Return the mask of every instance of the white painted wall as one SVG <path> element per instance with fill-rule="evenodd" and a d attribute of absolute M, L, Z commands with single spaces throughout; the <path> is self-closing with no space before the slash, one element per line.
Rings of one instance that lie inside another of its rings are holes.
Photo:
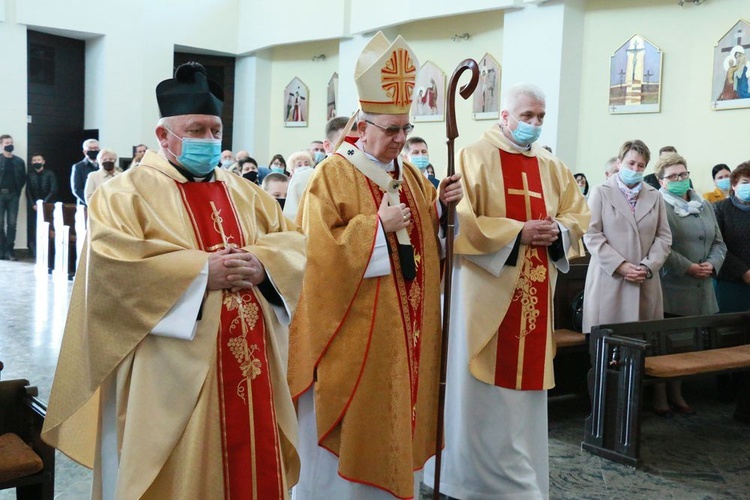
<path fill-rule="evenodd" d="M 713 189 L 710 171 L 714 164 L 725 163 L 732 168 L 750 158 L 747 137 L 750 109 L 713 111 L 710 105 L 712 101 L 711 85 L 714 47 L 720 38 L 741 18 L 750 19 L 748 0 L 707 1 L 698 7 L 687 1 L 681 9 L 674 1 L 635 0 L 631 1 L 589 0 L 586 5 L 581 81 L 581 100 L 579 109 L 578 166 L 594 184 L 603 181 L 604 162 L 617 153 L 622 143 L 630 139 L 640 138 L 648 145 L 654 158 L 662 146 L 672 145 L 686 158 L 696 189 L 701 192 Z M 610 115 L 608 111 L 609 61 L 615 50 L 637 32 L 663 50 L 661 113 L 622 115 Z M 646 172 L 652 173 L 654 162 L 653 158 Z"/>

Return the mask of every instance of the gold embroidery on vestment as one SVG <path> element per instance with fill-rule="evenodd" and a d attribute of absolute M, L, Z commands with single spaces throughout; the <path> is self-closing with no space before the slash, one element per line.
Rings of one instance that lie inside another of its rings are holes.
<path fill-rule="evenodd" d="M 523 267 L 514 294 L 513 301 L 521 301 L 522 308 L 521 325 L 520 332 L 518 338 L 522 338 L 531 333 L 536 329 L 536 322 L 541 313 L 537 308 L 538 299 L 537 294 L 537 287 L 532 284 L 545 282 L 547 270 L 543 265 L 534 265 L 533 259 L 539 260 L 538 248 L 527 248 L 524 257 Z"/>
<path fill-rule="evenodd" d="M 247 404 L 244 386 L 248 379 L 252 381 L 262 373 L 262 361 L 255 355 L 259 348 L 256 343 L 249 345 L 247 341 L 247 335 L 255 326 L 259 318 L 259 308 L 256 304 L 251 302 L 249 293 L 232 292 L 224 291 L 223 305 L 228 311 L 237 310 L 239 315 L 231 321 L 228 333 L 233 334 L 239 325 L 240 329 L 239 335 L 229 338 L 227 344 L 238 363 L 244 379 L 237 385 L 237 395 Z"/>

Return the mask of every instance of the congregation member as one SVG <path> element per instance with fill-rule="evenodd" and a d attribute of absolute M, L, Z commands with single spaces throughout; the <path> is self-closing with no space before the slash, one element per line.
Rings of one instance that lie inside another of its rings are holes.
<path fill-rule="evenodd" d="M 261 184 L 263 190 L 271 196 L 278 202 L 282 209 L 284 208 L 289 185 L 289 177 L 284 174 L 275 172 L 271 172 L 265 176 Z"/>
<path fill-rule="evenodd" d="M 408 139 L 404 147 L 403 156 L 405 161 L 409 162 L 421 171 L 436 188 L 439 184 L 434 175 L 434 168 L 431 164 L 429 158 L 429 152 L 427 144 L 423 138 L 414 136 Z M 428 172 L 428 168 L 432 168 L 432 179 Z"/>
<path fill-rule="evenodd" d="M 605 164 L 605 179 L 607 179 L 613 175 L 619 174 L 619 159 L 616 157 L 611 157 Z"/>
<path fill-rule="evenodd" d="M 712 169 L 712 177 L 716 188 L 712 191 L 704 193 L 703 198 L 711 203 L 715 203 L 729 197 L 730 195 L 730 181 L 731 171 L 726 164 L 717 164 Z"/>
<path fill-rule="evenodd" d="M 148 149 L 148 147 L 144 144 L 138 144 L 134 149 L 134 155 L 133 159 L 130 164 L 127 168 L 137 167 Z"/>
<path fill-rule="evenodd" d="M 319 140 L 315 140 L 310 143 L 308 150 L 307 150 L 313 159 L 313 166 L 317 166 L 326 156 L 326 150 L 324 142 Z"/>
<path fill-rule="evenodd" d="M 724 313 L 750 311 L 750 162 L 744 162 L 733 170 L 730 178 L 732 193 L 728 198 L 714 204 L 718 225 L 727 248 L 726 258 L 717 278 L 716 286 L 717 296 L 720 312 Z"/>
<path fill-rule="evenodd" d="M 296 152 L 289 156 L 288 161 L 288 165 L 290 177 L 292 177 L 298 173 L 308 170 L 312 170 L 317 163 L 315 163 L 312 156 L 309 151 L 304 150 Z"/>
<path fill-rule="evenodd" d="M 304 171 L 297 171 L 290 181 L 283 212 L 285 216 L 291 220 L 295 220 L 300 201 L 315 170 L 309 169 Z M 348 120 L 346 117 L 334 117 L 327 122 L 325 131 L 326 137 L 323 144 L 327 156 L 331 154 L 335 145 L 347 126 Z M 356 123 L 354 123 L 349 133 L 353 132 L 356 137 Z"/>
<path fill-rule="evenodd" d="M 361 111 L 357 123 L 358 137 L 347 137 L 334 154 L 317 166 L 296 216 L 306 235 L 308 260 L 299 307 L 291 325 L 289 380 L 299 408 L 301 475 L 293 494 L 295 499 L 349 499 L 412 498 L 415 494 L 415 474 L 435 451 L 440 340 L 440 216 L 446 203 L 459 201 L 463 193 L 458 174 L 443 181 L 437 191 L 415 167 L 401 161 L 400 154 L 413 125 L 409 123 L 412 93 L 419 61 L 401 36 L 392 43 L 380 32 L 364 47 L 354 69 Z M 392 92 L 380 77 L 393 61 L 400 61 L 398 77 L 404 92 Z"/>
<path fill-rule="evenodd" d="M 665 317 L 673 317 L 716 314 L 719 310 L 712 280 L 721 269 L 726 253 L 726 248 L 712 206 L 691 189 L 686 160 L 676 153 L 668 153 L 659 157 L 655 166 L 655 174 L 661 185 L 660 191 L 666 204 L 666 214 L 672 236 L 671 250 L 661 270 L 661 283 L 663 294 Z M 685 414 L 692 414 L 696 411 L 684 401 L 681 389 L 681 380 L 665 384 L 655 384 L 654 389 L 654 411 L 660 415 L 669 415 L 672 411 Z M 665 386 L 669 391 L 669 398 L 666 393 Z"/>
<path fill-rule="evenodd" d="M 32 256 L 36 256 L 36 237 L 37 219 L 36 212 L 37 208 L 36 203 L 39 199 L 44 203 L 55 203 L 58 189 L 56 176 L 52 171 L 45 168 L 46 162 L 44 156 L 40 153 L 32 154 L 31 163 L 32 170 L 28 173 L 26 187 L 27 211 L 27 234 L 28 248 L 30 249 Z"/>
<path fill-rule="evenodd" d="M 589 183 L 584 173 L 578 173 L 573 176 L 579 188 L 584 197 L 587 198 L 590 190 Z"/>
<path fill-rule="evenodd" d="M 714 204 L 718 225 L 727 248 L 726 258 L 716 280 L 716 292 L 720 313 L 732 313 L 750 311 L 750 161 L 739 164 L 732 172 L 730 178 L 731 196 Z M 736 408 L 732 418 L 743 423 L 750 423 L 750 376 L 746 373 L 735 373 L 732 377 Z M 720 379 L 719 383 L 727 383 L 727 378 Z M 720 386 L 719 391 L 723 392 L 724 388 Z"/>
<path fill-rule="evenodd" d="M 78 205 L 86 205 L 85 192 L 85 188 L 86 180 L 89 174 L 98 170 L 99 165 L 95 162 L 100 150 L 99 143 L 96 139 L 88 139 L 83 142 L 82 147 L 84 158 L 72 166 L 70 182 L 71 190 L 75 197 Z"/>
<path fill-rule="evenodd" d="M 226 170 L 231 170 L 233 165 L 235 164 L 235 160 L 233 152 L 230 150 L 224 150 L 221 154 L 219 166 Z"/>
<path fill-rule="evenodd" d="M 537 143 L 546 113 L 546 100 L 542 91 L 534 85 L 524 84 L 511 87 L 505 96 L 499 122 L 483 134 L 480 140 L 459 152 L 458 170 L 466 186 L 466 196 L 457 206 L 459 233 L 455 242 L 456 261 L 451 317 L 445 417 L 445 447 L 442 457 L 440 492 L 456 499 L 543 498 L 549 497 L 549 472 L 547 418 L 547 390 L 554 386 L 553 362 L 553 299 L 558 270 L 568 272 L 567 250 L 576 248 L 589 222 L 589 209 L 568 167 Z M 434 460 L 425 469 L 424 484 L 434 484 Z"/>
<path fill-rule="evenodd" d="M 652 187 L 658 191 L 661 187 L 660 183 L 655 173 L 652 173 L 644 176 L 643 181 L 644 182 Z M 677 153 L 677 149 L 672 146 L 663 146 L 659 151 L 659 157 L 671 153 Z"/>
<path fill-rule="evenodd" d="M 281 154 L 275 154 L 270 161 L 268 166 L 270 173 L 277 173 L 289 176 L 289 172 L 287 170 L 287 164 L 284 158 Z"/>
<path fill-rule="evenodd" d="M 87 238 L 73 290 L 59 359 L 42 434 L 43 439 L 80 463 L 94 470 L 92 498 L 206 498 L 286 498 L 300 467 L 294 447 L 297 431 L 293 405 L 286 381 L 287 324 L 297 302 L 305 260 L 304 237 L 282 215 L 277 203 L 259 188 L 218 166 L 221 148 L 223 100 L 221 86 L 207 79 L 203 66 L 188 62 L 177 69 L 175 78 L 162 81 L 155 90 L 161 118 L 155 128 L 160 151 L 147 151 L 140 165 L 102 185 L 91 198 Z"/>
<path fill-rule="evenodd" d="M 659 319 L 663 319 L 663 296 L 660 281 L 660 271 L 669 254 L 672 239 L 664 202 L 659 192 L 643 182 L 643 173 L 650 159 L 650 150 L 641 140 L 634 140 L 623 143 L 618 157 L 620 165 L 619 173 L 610 177 L 602 184 L 593 189 L 588 201 L 591 212 L 591 221 L 584 240 L 591 257 L 586 278 L 583 312 L 583 333 L 589 333 L 594 325 Z"/>
<path fill-rule="evenodd" d="M 99 151 L 96 161 L 99 166 L 98 170 L 89 174 L 86 181 L 84 191 L 84 195 L 87 206 L 95 190 L 104 183 L 112 179 L 123 172 L 116 167 L 117 155 L 114 151 L 105 148 Z"/>
<path fill-rule="evenodd" d="M 432 164 L 428 164 L 425 170 L 426 175 L 429 181 L 437 188 L 439 185 L 439 181 L 436 176 L 435 172 L 434 167 Z"/>
<path fill-rule="evenodd" d="M 26 182 L 26 169 L 25 162 L 19 157 L 13 154 L 15 148 L 13 138 L 7 134 L 1 134 L 0 139 L 0 147 L 2 151 L 0 155 L 0 260 L 16 261 L 15 248 L 15 243 L 20 196 Z"/>
<path fill-rule="evenodd" d="M 248 157 L 243 157 L 238 160 L 238 167 L 243 178 L 244 178 L 258 185 L 258 166 L 257 162 L 254 158 L 247 156 Z"/>

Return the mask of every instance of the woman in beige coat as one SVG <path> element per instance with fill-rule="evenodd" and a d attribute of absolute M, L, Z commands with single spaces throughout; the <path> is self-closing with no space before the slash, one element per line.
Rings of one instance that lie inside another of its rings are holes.
<path fill-rule="evenodd" d="M 659 279 L 659 272 L 670 251 L 671 235 L 663 201 L 659 192 L 642 182 L 643 172 L 650 158 L 650 153 L 646 145 L 639 140 L 625 142 L 619 154 L 620 173 L 609 177 L 603 184 L 594 188 L 588 200 L 591 213 L 591 223 L 583 239 L 591 255 L 586 281 L 583 317 L 583 331 L 588 334 L 594 325 L 663 318 L 662 290 Z"/>

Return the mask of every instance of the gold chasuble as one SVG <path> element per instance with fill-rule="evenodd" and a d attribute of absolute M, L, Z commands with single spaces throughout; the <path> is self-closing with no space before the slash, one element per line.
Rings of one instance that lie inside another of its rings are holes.
<path fill-rule="evenodd" d="M 589 210 L 571 173 L 561 161 L 536 144 L 526 151 L 513 146 L 496 124 L 479 141 L 460 151 L 459 170 L 463 176 L 466 195 L 457 207 L 460 230 L 455 243 L 455 252 L 462 259 L 462 272 L 467 274 L 456 294 L 468 313 L 463 320 L 466 325 L 470 360 L 469 369 L 473 376 L 486 383 L 517 390 L 539 390 L 552 388 L 554 384 L 552 365 L 554 346 L 552 334 L 554 287 L 558 271 L 549 258 L 547 248 L 520 244 L 517 260 L 510 265 L 498 266 L 497 274 L 483 268 L 475 257 L 494 254 L 513 245 L 522 230 L 524 222 L 551 217 L 568 229 L 572 248 L 578 249 L 577 243 L 588 226 Z"/>
<path fill-rule="evenodd" d="M 305 260 L 304 239 L 293 224 L 283 218 L 279 205 L 254 185 L 233 174 L 215 169 L 215 183 L 190 183 L 162 157 L 149 151 L 138 168 L 132 169 L 97 190 L 89 207 L 89 233 L 74 287 L 60 355 L 43 434 L 45 440 L 85 466 L 95 469 L 93 498 L 102 497 L 102 480 L 114 460 L 117 498 L 221 498 L 248 499 L 285 498 L 289 487 L 296 482 L 300 464 L 294 449 L 297 433 L 295 414 L 285 376 L 287 357 L 287 331 L 257 288 L 233 293 L 226 290 L 206 290 L 192 341 L 149 334 L 206 266 L 208 253 L 232 246 L 253 253 L 263 264 L 272 283 L 292 312 L 296 306 Z M 116 437 L 117 457 L 104 457 L 100 454 L 109 405 L 114 405 L 116 425 L 108 431 Z"/>
<path fill-rule="evenodd" d="M 301 203 L 297 218 L 308 237 L 308 263 L 299 306 L 290 328 L 289 382 L 295 399 L 313 386 L 319 444 L 339 457 L 339 475 L 347 480 L 380 488 L 400 498 L 411 498 L 413 494 L 413 475 L 435 451 L 435 440 L 440 339 L 440 265 L 436 190 L 423 175 L 407 163 L 402 166 L 402 182 L 399 192 L 400 201 L 411 209 L 413 223 L 408 229 L 409 240 L 413 246 L 416 275 L 413 280 L 404 279 L 394 233 L 387 234 L 391 271 L 385 276 L 363 278 L 374 248 L 379 223 L 377 214 L 384 192 L 339 153 L 319 164 Z"/>

